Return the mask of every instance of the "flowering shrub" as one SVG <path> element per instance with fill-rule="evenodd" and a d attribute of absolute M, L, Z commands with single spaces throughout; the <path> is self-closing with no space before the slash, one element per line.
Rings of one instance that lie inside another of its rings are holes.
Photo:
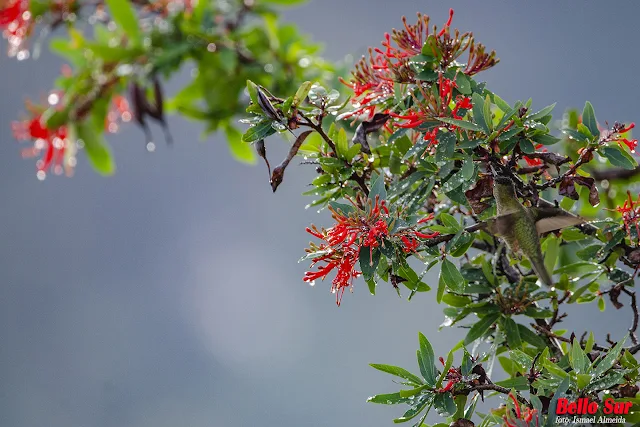
<path fill-rule="evenodd" d="M 476 41 L 473 34 L 453 29 L 453 10 L 442 27 L 432 26 L 428 16 L 419 13 L 415 25 L 403 18 L 403 28 L 383 35 L 382 46 L 370 49 L 347 78 L 313 55 L 318 50 L 301 39 L 293 26 L 278 26 L 270 3 L 296 3 L 282 0 L 241 1 L 226 9 L 216 2 L 188 1 L 106 0 L 102 2 L 5 0 L 0 7 L 0 26 L 9 43 L 9 56 L 28 58 L 29 37 L 37 26 L 68 25 L 68 37 L 51 40 L 51 48 L 69 61 L 45 105 L 26 104 L 29 115 L 13 127 L 16 138 L 34 143 L 23 154 L 41 157 L 36 164 L 38 176 L 72 170 L 80 147 L 99 172 L 111 174 L 115 167 L 102 134 L 117 131 L 121 123 L 135 121 L 144 132 L 147 150 L 154 150 L 148 119 L 159 124 L 170 142 L 165 109 L 206 123 L 208 131 L 223 130 L 235 157 L 249 162 L 255 153 L 265 161 L 274 193 L 284 182 L 285 172 L 296 155 L 315 167 L 311 204 L 331 213 L 334 223 L 329 228 L 307 227 L 312 240 L 303 259 L 312 263 L 302 280 L 312 285 L 331 276 L 331 290 L 340 306 L 344 293 L 362 278 L 371 294 L 387 283 L 411 299 L 432 289 L 423 279 L 426 272 L 439 265 L 439 279 L 432 294 L 445 307 L 443 327 L 466 327 L 466 337 L 439 360 L 429 340 L 419 332 L 418 375 L 397 366 L 372 364 L 375 369 L 400 378 L 401 390 L 368 398 L 371 403 L 409 405 L 395 423 L 413 420 L 414 426 L 423 426 L 431 408 L 451 426 L 553 426 L 559 399 L 586 397 L 599 403 L 611 398 L 632 403 L 626 422 L 640 422 L 638 393 L 639 311 L 633 286 L 640 264 L 640 202 L 627 187 L 639 174 L 631 123 L 599 123 L 589 101 L 581 111 L 567 111 L 560 121 L 553 121 L 553 105 L 533 112 L 530 101 L 508 104 L 477 78 L 480 73 L 500 63 L 495 53 Z M 628 305 L 631 316 L 627 333 L 598 342 L 588 330 L 569 331 L 562 328 L 567 306 L 595 302 L 600 311 L 607 307 L 607 299 L 616 310 Z M 161 83 L 188 59 L 197 65 L 192 81 L 173 98 L 165 101 Z M 272 170 L 266 143 L 276 133 L 292 142 L 288 155 Z M 490 412 L 475 409 L 488 396 L 500 396 Z M 243 134 L 234 122 L 239 113 L 247 127 Z M 495 361 L 501 366 L 503 380 L 491 373 Z"/>

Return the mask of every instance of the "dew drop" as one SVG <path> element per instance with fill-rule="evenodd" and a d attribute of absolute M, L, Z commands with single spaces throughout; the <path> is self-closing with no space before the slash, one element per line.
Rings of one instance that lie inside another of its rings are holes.
<path fill-rule="evenodd" d="M 51 93 L 48 97 L 48 103 L 53 106 L 57 104 L 59 101 L 59 96 L 55 93 Z"/>
<path fill-rule="evenodd" d="M 304 57 L 299 60 L 299 66 L 303 68 L 307 68 L 310 64 L 311 66 L 311 61 L 308 57 Z"/>
<path fill-rule="evenodd" d="M 36 175 L 38 180 L 43 181 L 46 177 L 46 172 L 43 170 L 39 170 Z"/>
<path fill-rule="evenodd" d="M 314 285 L 315 287 L 315 280 L 311 280 L 313 281 L 308 282 L 309 286 L 313 287 Z"/>
<path fill-rule="evenodd" d="M 26 50 L 22 50 L 17 53 L 16 57 L 18 61 L 22 61 L 28 59 L 29 57 L 29 52 Z"/>
<path fill-rule="evenodd" d="M 216 51 L 217 49 L 217 47 L 215 43 L 209 43 L 207 46 L 207 50 L 212 53 Z"/>
<path fill-rule="evenodd" d="M 148 142 L 146 146 L 147 151 L 150 152 L 154 152 L 156 148 L 156 146 L 154 142 Z"/>

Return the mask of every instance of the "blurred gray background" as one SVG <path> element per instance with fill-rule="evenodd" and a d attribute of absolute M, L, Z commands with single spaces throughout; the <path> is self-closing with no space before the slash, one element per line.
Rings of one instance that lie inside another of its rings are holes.
<path fill-rule="evenodd" d="M 296 263 L 310 239 L 303 229 L 309 224 L 329 225 L 329 214 L 303 209 L 310 200 L 300 196 L 313 172 L 305 166 L 292 166 L 276 194 L 271 194 L 263 164 L 252 167 L 233 162 L 222 138 L 199 142 L 200 126 L 172 117 L 171 128 L 177 141 L 174 147 L 166 147 L 157 128 L 158 150 L 146 153 L 141 131 L 132 125 L 111 139 L 119 169 L 115 177 L 101 178 L 81 156 L 74 179 L 52 176 L 41 182 L 36 179 L 34 160 L 20 159 L 20 144 L 11 137 L 10 123 L 22 109 L 25 96 L 35 99 L 45 94 L 60 69 L 60 61 L 45 54 L 40 60 L 17 62 L 0 55 L 0 361 L 0 425 L 4 427 L 95 427 L 389 426 L 405 409 L 364 403 L 369 394 L 396 391 L 392 378 L 367 367 L 370 362 L 392 363 L 416 370 L 415 351 L 419 329 L 433 341 L 437 355 L 444 355 L 463 335 L 463 329 L 437 331 L 443 315 L 430 292 L 407 302 L 384 285 L 373 298 L 361 281 L 338 309 L 327 282 L 310 287 L 300 280 L 308 265 Z M 413 21 L 417 10 L 431 15 L 440 27 L 446 20 L 449 7 L 455 7 L 454 27 L 473 31 L 479 40 L 497 51 L 502 63 L 482 76 L 507 102 L 534 97 L 534 108 L 558 101 L 557 112 L 593 101 L 599 121 L 640 121 L 638 75 L 638 4 L 630 2 L 537 1 L 430 2 L 426 1 L 313 0 L 283 15 L 326 46 L 325 57 L 335 60 L 363 53 L 368 45 L 378 45 L 385 31 L 401 26 L 401 14 Z M 610 306 L 603 315 L 592 305 L 583 307 L 572 324 L 578 331 L 593 327 L 601 339 L 606 329 L 622 335 L 631 316 L 625 312 L 621 323 Z M 274 137 L 269 147 L 285 145 Z M 427 283 L 436 286 L 435 276 L 428 276 Z"/>

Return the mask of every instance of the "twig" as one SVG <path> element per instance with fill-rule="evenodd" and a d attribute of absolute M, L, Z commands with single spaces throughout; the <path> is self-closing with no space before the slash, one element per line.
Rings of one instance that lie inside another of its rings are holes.
<path fill-rule="evenodd" d="M 493 391 L 508 395 L 512 391 L 509 389 L 492 383 L 490 384 L 485 384 L 473 386 L 466 389 L 458 392 L 454 392 L 454 395 L 458 394 L 462 394 L 467 395 L 474 391 L 482 392 L 480 391 Z M 516 393 L 516 397 L 520 403 L 531 406 L 527 399 Z"/>
<path fill-rule="evenodd" d="M 630 326 L 629 331 L 633 344 L 636 345 L 639 343 L 638 338 L 636 333 L 638 326 L 640 316 L 638 310 L 637 304 L 636 295 L 635 291 L 631 291 L 627 289 L 623 286 L 621 290 L 631 297 L 631 307 L 633 311 L 633 319 L 631 327 Z"/>
<path fill-rule="evenodd" d="M 570 339 L 556 334 L 549 330 L 545 328 L 535 324 L 531 324 L 532 327 L 543 334 L 550 338 L 555 338 L 556 340 L 571 344 L 572 342 Z M 608 352 L 609 348 L 601 346 L 597 344 L 594 344 L 593 347 L 594 350 Z"/>
<path fill-rule="evenodd" d="M 636 167 L 635 169 L 617 169 L 597 170 L 591 171 L 591 175 L 596 181 L 624 179 L 628 179 L 635 176 L 640 174 L 640 167 Z"/>

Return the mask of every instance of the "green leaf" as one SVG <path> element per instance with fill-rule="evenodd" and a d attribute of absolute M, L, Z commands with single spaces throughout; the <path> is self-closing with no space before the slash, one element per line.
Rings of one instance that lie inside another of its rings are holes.
<path fill-rule="evenodd" d="M 561 131 L 565 134 L 570 138 L 580 142 L 586 142 L 592 139 L 592 137 L 588 135 L 586 135 L 576 130 L 572 129 L 562 129 Z"/>
<path fill-rule="evenodd" d="M 45 111 L 42 115 L 40 120 L 45 123 L 48 129 L 56 129 L 64 125 L 68 122 L 70 109 L 69 107 L 59 110 L 53 107 L 51 107 Z"/>
<path fill-rule="evenodd" d="M 294 106 L 298 106 L 307 96 L 313 84 L 311 81 L 306 81 L 299 87 L 294 96 L 293 102 L 292 105 Z"/>
<path fill-rule="evenodd" d="M 592 378 L 591 374 L 577 374 L 576 379 L 577 377 L 577 387 L 579 390 L 583 390 L 590 382 Z"/>
<path fill-rule="evenodd" d="M 425 380 L 425 381 L 429 386 L 434 387 L 437 380 L 437 374 L 435 364 L 435 358 L 433 349 L 427 338 L 421 333 L 419 333 L 419 340 L 420 348 L 418 351 L 418 361 L 421 373 Z"/>
<path fill-rule="evenodd" d="M 370 366 L 377 370 L 399 377 L 409 381 L 411 383 L 417 385 L 424 385 L 424 382 L 417 376 L 400 367 L 395 366 L 391 365 L 381 364 L 370 364 Z"/>
<path fill-rule="evenodd" d="M 337 135 L 335 139 L 335 143 L 336 149 L 338 156 L 344 158 L 348 155 L 349 147 L 348 142 L 347 135 L 344 128 L 340 128 Z"/>
<path fill-rule="evenodd" d="M 624 336 L 613 348 L 609 350 L 604 358 L 597 364 L 593 370 L 594 377 L 597 377 L 603 374 L 612 367 L 619 356 L 627 337 L 628 336 Z"/>
<path fill-rule="evenodd" d="M 470 328 L 464 340 L 464 344 L 467 345 L 473 342 L 488 332 L 492 325 L 497 321 L 500 316 L 500 313 L 490 313 L 481 319 Z"/>
<path fill-rule="evenodd" d="M 450 229 L 454 233 L 458 232 L 461 228 L 461 226 L 455 218 L 451 215 L 445 212 L 444 212 L 439 215 L 439 217 L 440 221 L 444 224 L 443 225 Z"/>
<path fill-rule="evenodd" d="M 607 374 L 601 377 L 590 382 L 588 386 L 588 390 L 609 390 L 613 387 L 617 385 L 625 383 L 626 381 L 624 378 L 624 371 L 612 371 Z"/>
<path fill-rule="evenodd" d="M 246 84 L 247 90 L 248 92 L 253 105 L 257 106 L 259 105 L 258 100 L 258 94 L 257 96 L 258 87 L 253 81 L 249 80 L 247 80 Z"/>
<path fill-rule="evenodd" d="M 476 124 L 465 120 L 456 119 L 444 117 L 437 117 L 436 119 L 443 122 L 457 126 L 463 129 L 482 132 L 484 129 Z"/>
<path fill-rule="evenodd" d="M 531 138 L 534 142 L 538 144 L 542 144 L 544 146 L 549 146 L 555 144 L 560 141 L 560 139 L 551 135 L 547 134 L 538 134 L 540 135 L 536 135 Z"/>
<path fill-rule="evenodd" d="M 434 401 L 434 407 L 438 413 L 440 415 L 445 417 L 453 415 L 456 411 L 457 406 L 453 398 L 450 393 L 436 393 Z"/>
<path fill-rule="evenodd" d="M 225 124 L 224 130 L 228 146 L 233 157 L 239 161 L 252 164 L 256 162 L 256 158 L 254 152 L 248 144 L 242 141 L 242 136 L 241 132 L 230 124 Z"/>
<path fill-rule="evenodd" d="M 475 165 L 471 156 L 467 156 L 463 161 L 463 164 L 461 168 L 461 172 L 464 179 L 468 181 L 472 179 L 474 175 L 475 169 Z"/>
<path fill-rule="evenodd" d="M 361 246 L 359 254 L 359 262 L 363 277 L 367 281 L 373 279 L 375 271 L 377 267 L 380 260 L 381 254 L 380 250 L 377 248 L 372 248 L 365 246 Z"/>
<path fill-rule="evenodd" d="M 474 122 L 482 128 L 486 134 L 490 134 L 490 129 L 485 118 L 484 107 L 485 101 L 480 94 L 474 93 L 472 96 L 472 101 L 473 105 L 472 110 L 473 114 Z"/>
<path fill-rule="evenodd" d="M 111 16 L 118 26 L 126 33 L 127 37 L 133 44 L 140 45 L 141 43 L 141 39 L 140 30 L 137 17 L 134 8 L 129 0 L 105 0 L 111 12 Z"/>
<path fill-rule="evenodd" d="M 374 174 L 371 179 L 371 186 L 369 194 L 369 199 L 375 202 L 376 195 L 378 195 L 380 201 L 387 200 L 387 195 L 384 180 L 384 176 L 381 174 Z"/>
<path fill-rule="evenodd" d="M 603 246 L 604 245 L 598 244 L 594 244 L 586 247 L 577 251 L 576 254 L 580 259 L 587 261 L 592 261 L 595 257 L 596 259 L 596 254 L 600 251 Z"/>
<path fill-rule="evenodd" d="M 589 130 L 594 137 L 600 134 L 600 132 L 597 125 L 597 121 L 595 115 L 594 109 L 591 103 L 588 100 L 585 104 L 582 115 L 582 122 Z"/>
<path fill-rule="evenodd" d="M 488 130 L 487 134 L 491 132 L 493 128 L 493 122 L 491 110 L 491 99 L 489 94 L 488 93 L 484 101 L 483 111 L 483 115 L 485 120 L 485 124 Z"/>
<path fill-rule="evenodd" d="M 72 133 L 75 133 L 76 137 L 84 142 L 85 151 L 92 165 L 96 171 L 103 175 L 112 175 L 115 171 L 115 164 L 109 147 L 106 143 L 102 134 L 94 131 L 89 120 L 78 123 L 72 124 Z"/>
<path fill-rule="evenodd" d="M 595 338 L 593 332 L 590 332 L 586 343 L 585 344 L 585 349 L 584 349 L 586 353 L 590 353 L 592 350 L 595 343 Z"/>
<path fill-rule="evenodd" d="M 517 365 L 521 373 L 528 371 L 531 367 L 533 363 L 533 358 L 527 354 L 520 350 L 512 350 L 510 353 L 511 360 Z"/>
<path fill-rule="evenodd" d="M 459 293 L 463 292 L 466 284 L 465 280 L 457 268 L 452 262 L 446 258 L 442 261 L 439 282 L 444 284 L 447 288 L 455 292 Z"/>
<path fill-rule="evenodd" d="M 557 414 L 557 405 L 559 398 L 563 396 L 569 388 L 570 384 L 570 379 L 568 375 L 557 388 L 549 405 L 548 414 Z M 557 417 L 552 416 L 548 416 L 546 422 L 545 427 L 553 427 L 555 424 L 555 418 Z"/>
<path fill-rule="evenodd" d="M 339 211 L 340 211 L 346 215 L 348 215 L 355 211 L 354 205 L 332 201 L 328 203 L 334 210 Z"/>
<path fill-rule="evenodd" d="M 589 366 L 589 361 L 587 357 L 582 349 L 580 344 L 577 338 L 574 338 L 569 356 L 569 360 L 570 364 L 573 369 L 577 374 L 581 374 L 586 373 Z"/>
<path fill-rule="evenodd" d="M 518 326 L 514 320 L 509 317 L 505 317 L 502 322 L 504 331 L 507 338 L 507 342 L 509 346 L 509 348 L 514 349 L 522 347 L 522 342 Z"/>
<path fill-rule="evenodd" d="M 448 254 L 455 258 L 459 257 L 465 254 L 472 244 L 475 239 L 475 235 L 467 232 L 463 232 L 459 239 L 454 244 Z"/>
<path fill-rule="evenodd" d="M 242 137 L 242 141 L 247 143 L 254 142 L 267 137 L 275 133 L 276 131 L 272 126 L 272 121 L 269 119 L 264 119 L 255 125 L 249 128 Z"/>
<path fill-rule="evenodd" d="M 518 391 L 529 390 L 530 386 L 528 379 L 524 376 L 515 377 L 496 382 L 496 384 L 506 388 L 512 388 Z"/>
<path fill-rule="evenodd" d="M 526 117 L 527 120 L 537 120 L 542 118 L 548 115 L 553 110 L 556 105 L 556 103 L 549 105 L 534 113 Z"/>
<path fill-rule="evenodd" d="M 394 419 L 394 423 L 400 423 L 408 421 L 415 417 L 424 410 L 424 408 L 433 403 L 433 399 L 434 397 L 433 393 L 429 393 L 422 396 L 418 401 L 418 402 L 411 406 L 400 418 Z"/>
<path fill-rule="evenodd" d="M 637 165 L 636 160 L 632 157 L 625 151 L 621 149 L 615 145 L 600 148 L 598 152 L 609 160 L 613 166 L 617 166 L 626 169 L 634 169 Z"/>
<path fill-rule="evenodd" d="M 438 132 L 438 144 L 436 147 L 436 151 L 435 158 L 436 162 L 441 162 L 449 160 L 453 155 L 455 151 L 456 145 L 456 139 L 455 135 L 451 132 Z"/>
<path fill-rule="evenodd" d="M 384 404 L 388 405 L 408 403 L 412 400 L 408 397 L 404 397 L 398 392 L 395 393 L 374 395 L 368 398 L 367 402 L 379 404 Z"/>
<path fill-rule="evenodd" d="M 370 295 L 375 295 L 376 282 L 372 279 L 366 281 L 369 291 L 372 294 Z"/>

